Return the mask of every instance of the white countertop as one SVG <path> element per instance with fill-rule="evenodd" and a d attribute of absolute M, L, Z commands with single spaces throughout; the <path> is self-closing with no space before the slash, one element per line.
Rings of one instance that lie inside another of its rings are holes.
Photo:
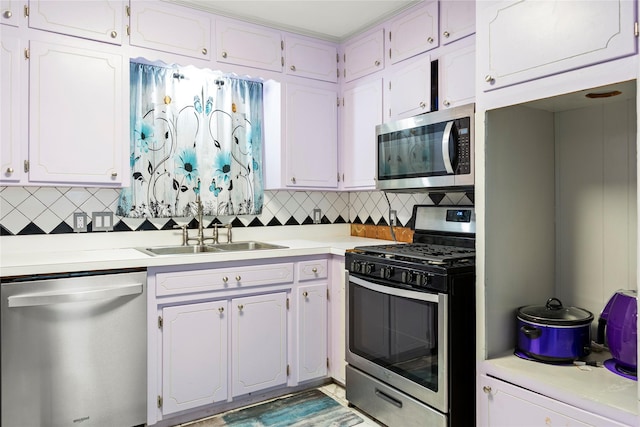
<path fill-rule="evenodd" d="M 93 233 L 37 236 L 1 236 L 0 241 L 0 277 L 7 277 L 68 272 L 178 265 L 310 255 L 344 255 L 345 250 L 358 246 L 393 243 L 389 241 L 350 236 L 350 228 L 348 224 L 292 226 L 233 229 L 233 242 L 253 240 L 271 243 L 288 247 L 283 249 L 162 256 L 152 256 L 136 249 L 158 246 L 177 245 L 181 243 L 180 230 L 160 231 Z M 211 230 L 205 230 L 207 236 Z"/>
<path fill-rule="evenodd" d="M 510 353 L 483 362 L 480 367 L 480 372 L 541 394 L 562 402 L 619 422 L 633 426 L 638 425 L 638 404 L 637 381 L 632 380 L 613 373 L 604 367 L 579 367 L 572 365 L 557 365 L 525 360 Z M 590 360 L 604 361 L 610 357 L 610 353 L 604 352 L 599 354 L 593 353 L 589 356 Z"/>

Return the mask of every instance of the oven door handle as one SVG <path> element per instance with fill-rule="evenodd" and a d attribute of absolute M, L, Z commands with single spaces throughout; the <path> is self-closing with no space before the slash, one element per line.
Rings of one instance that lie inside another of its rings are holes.
<path fill-rule="evenodd" d="M 401 409 L 403 405 L 402 402 L 392 397 L 376 388 L 375 391 L 375 395 L 383 400 Z"/>
<path fill-rule="evenodd" d="M 449 140 L 451 135 L 454 122 L 449 120 L 446 125 L 443 133 L 442 140 L 442 151 L 445 168 L 448 174 L 453 174 L 454 172 L 449 149 Z"/>
<path fill-rule="evenodd" d="M 349 275 L 349 281 L 370 290 L 385 294 L 391 294 L 395 296 L 437 303 L 441 302 L 438 294 L 414 291 L 393 287 L 381 285 L 364 280 L 360 278 Z"/>

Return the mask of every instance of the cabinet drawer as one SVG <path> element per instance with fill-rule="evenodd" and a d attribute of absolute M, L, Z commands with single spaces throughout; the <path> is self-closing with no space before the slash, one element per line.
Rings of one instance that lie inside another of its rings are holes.
<path fill-rule="evenodd" d="M 156 296 L 163 296 L 187 293 L 239 289 L 254 286 L 289 283 L 293 283 L 293 263 L 276 264 L 199 270 L 184 272 L 160 273 L 156 275 Z"/>
<path fill-rule="evenodd" d="M 314 260 L 301 262 L 297 264 L 298 281 L 302 281 L 320 279 L 327 278 L 327 259 L 321 259 L 319 260 Z"/>

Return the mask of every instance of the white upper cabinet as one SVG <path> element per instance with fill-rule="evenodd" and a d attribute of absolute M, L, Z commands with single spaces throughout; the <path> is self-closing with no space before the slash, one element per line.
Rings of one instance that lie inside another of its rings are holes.
<path fill-rule="evenodd" d="M 396 120 L 424 113 L 431 111 L 431 65 L 430 56 L 423 56 L 418 60 L 408 64 L 394 71 L 388 85 L 388 116 L 389 120 Z"/>
<path fill-rule="evenodd" d="M 128 155 L 129 138 L 127 114 L 128 110 L 127 96 L 128 88 L 123 84 L 128 81 L 128 56 L 124 56 L 119 47 L 100 43 L 100 50 L 95 49 L 95 43 L 63 36 L 30 41 L 29 82 L 29 182 L 40 184 L 66 184 L 110 187 L 128 185 Z"/>
<path fill-rule="evenodd" d="M 76 1 L 29 0 L 28 17 L 29 27 L 114 44 L 122 44 L 124 28 L 123 24 L 125 12 L 125 3 L 119 0 Z"/>
<path fill-rule="evenodd" d="M 585 0 L 573 1 L 551 0 L 540 1 L 528 0 L 506 0 L 477 3 L 478 23 L 477 33 L 478 59 L 478 78 L 482 83 L 482 89 L 486 91 L 607 61 L 624 56 L 635 54 L 637 41 L 634 33 L 636 1 L 626 0 L 594 1 Z"/>
<path fill-rule="evenodd" d="M 207 60 L 211 59 L 212 16 L 192 9 L 157 1 L 138 1 L 132 0 L 130 15 L 130 41 L 131 45 Z"/>
<path fill-rule="evenodd" d="M 216 58 L 219 62 L 281 72 L 283 65 L 283 41 L 280 32 L 264 27 L 219 18 L 216 22 Z"/>
<path fill-rule="evenodd" d="M 376 173 L 376 142 L 375 127 L 383 122 L 383 86 L 382 79 L 377 79 L 367 82 L 358 82 L 357 86 L 346 89 L 343 94 L 341 133 L 341 154 L 342 186 L 346 189 L 374 189 Z"/>
<path fill-rule="evenodd" d="M 0 24 L 4 24 L 14 26 L 19 26 L 19 13 L 21 10 L 23 3 L 18 1 L 10 0 L 0 0 Z"/>
<path fill-rule="evenodd" d="M 391 63 L 395 63 L 435 48 L 439 46 L 438 15 L 438 1 L 431 1 L 417 8 L 413 8 L 406 13 L 390 21 L 389 30 L 389 39 L 390 45 L 388 50 Z"/>
<path fill-rule="evenodd" d="M 335 90 L 311 87 L 289 83 L 286 85 L 285 118 L 286 139 L 284 183 L 287 187 L 297 188 L 301 187 L 320 188 L 337 188 L 337 106 L 338 96 Z"/>
<path fill-rule="evenodd" d="M 475 18 L 476 2 L 473 0 L 440 0 L 440 42 L 444 45 L 475 33 Z"/>
<path fill-rule="evenodd" d="M 449 52 L 441 56 L 438 61 L 439 71 L 438 81 L 439 89 L 439 109 L 446 109 L 474 102 L 475 98 L 475 45 L 472 44 Z"/>
<path fill-rule="evenodd" d="M 2 95 L 0 101 L 0 183 L 19 182 L 25 177 L 23 165 L 22 146 L 21 141 L 26 135 L 24 121 L 26 103 L 21 102 L 26 96 L 23 83 L 26 79 L 23 69 L 24 58 L 20 40 L 12 31 L 18 32 L 16 28 L 2 28 L 2 36 L 0 40 L 0 76 L 1 74 L 0 85 Z"/>
<path fill-rule="evenodd" d="M 285 39 L 285 70 L 287 74 L 331 82 L 337 82 L 338 66 L 338 56 L 336 44 L 324 43 L 306 38 L 288 35 Z"/>
<path fill-rule="evenodd" d="M 378 29 L 364 34 L 354 39 L 347 41 L 344 45 L 343 62 L 344 60 L 344 73 L 345 83 L 364 76 L 384 69 L 384 30 Z"/>

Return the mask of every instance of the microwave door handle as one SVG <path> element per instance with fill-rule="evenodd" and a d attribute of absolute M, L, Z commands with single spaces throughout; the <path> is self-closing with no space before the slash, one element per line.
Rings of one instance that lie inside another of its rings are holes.
<path fill-rule="evenodd" d="M 449 150 L 449 141 L 453 126 L 454 122 L 451 121 L 446 124 L 443 134 L 442 139 L 442 151 L 444 163 L 447 173 L 452 174 L 454 173 L 453 167 Z"/>

